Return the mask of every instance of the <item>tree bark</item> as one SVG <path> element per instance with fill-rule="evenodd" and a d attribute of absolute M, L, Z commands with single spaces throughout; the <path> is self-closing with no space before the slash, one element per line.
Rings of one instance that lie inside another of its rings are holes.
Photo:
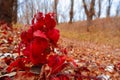
<path fill-rule="evenodd" d="M 71 0 L 71 4 L 70 15 L 70 19 L 69 23 L 72 23 L 73 17 L 73 12 L 74 8 L 73 10 L 74 6 L 74 0 Z"/>
<path fill-rule="evenodd" d="M 120 0 L 119 3 L 117 6 L 116 12 L 116 16 L 119 16 L 120 12 Z"/>
<path fill-rule="evenodd" d="M 103 0 L 98 0 L 98 6 L 99 10 L 98 13 L 98 18 L 100 18 L 101 14 L 101 1 Z"/>
<path fill-rule="evenodd" d="M 95 4 L 95 0 L 91 0 L 90 4 L 90 8 L 88 9 L 87 10 L 87 5 L 85 1 L 86 0 L 82 0 L 84 9 L 85 11 L 85 13 L 87 17 L 87 31 L 89 32 L 90 31 L 89 28 L 91 25 L 91 19 L 92 21 L 94 14 L 95 16 L 95 9 L 94 8 Z"/>
<path fill-rule="evenodd" d="M 114 0 L 108 0 L 108 4 L 109 2 L 107 9 L 107 15 L 105 16 L 110 17 L 110 12 L 112 4 L 112 1 Z"/>
<path fill-rule="evenodd" d="M 54 11 L 56 15 L 56 22 L 58 25 L 58 17 L 57 10 L 58 0 L 54 0 Z"/>
<path fill-rule="evenodd" d="M 25 7 L 25 15 L 26 23 L 29 24 L 30 24 L 30 15 L 29 12 L 30 14 L 29 9 L 29 3 L 28 5 L 29 1 L 27 0 L 26 0 L 25 5 L 26 9 Z"/>
<path fill-rule="evenodd" d="M 14 0 L 13 5 L 12 18 L 13 23 L 17 23 L 17 8 L 18 10 L 17 0 Z"/>
<path fill-rule="evenodd" d="M 0 0 L 0 23 L 8 23 L 8 25 L 12 23 L 13 22 L 15 22 L 16 24 L 17 20 L 17 0 L 6 0 L 8 1 L 4 0 Z"/>

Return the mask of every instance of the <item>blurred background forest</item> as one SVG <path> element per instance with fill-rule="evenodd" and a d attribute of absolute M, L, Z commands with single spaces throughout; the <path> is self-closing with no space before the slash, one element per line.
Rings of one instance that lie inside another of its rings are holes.
<path fill-rule="evenodd" d="M 11 20 L 16 23 L 16 22 L 20 23 L 29 24 L 35 13 L 40 11 L 44 13 L 53 12 L 57 13 L 56 14 L 56 20 L 58 23 L 69 22 L 73 22 L 87 20 L 93 20 L 99 18 L 111 17 L 120 16 L 120 0 L 33 0 L 10 0 L 4 1 L 6 0 L 0 0 L 0 20 L 1 20 L 5 17 L 9 18 L 7 20 L 11 22 Z"/>

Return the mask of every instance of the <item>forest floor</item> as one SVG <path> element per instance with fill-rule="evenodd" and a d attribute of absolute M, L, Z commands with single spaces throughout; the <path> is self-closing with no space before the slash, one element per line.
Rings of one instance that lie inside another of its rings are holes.
<path fill-rule="evenodd" d="M 120 49 L 118 48 L 114 48 L 111 46 L 107 45 L 103 45 L 89 42 L 84 41 L 80 42 L 82 41 L 72 40 L 67 38 L 63 38 L 63 37 L 60 39 L 60 43 L 61 47 L 65 47 L 66 46 L 69 56 L 73 57 L 74 59 L 78 60 L 78 66 L 81 67 L 83 66 L 88 68 L 90 70 L 89 75 L 92 76 L 98 76 L 103 77 L 106 79 L 104 80 L 108 80 L 109 77 L 110 79 L 111 80 L 119 80 L 120 78 L 120 72 L 117 68 L 116 66 L 117 66 L 120 61 Z M 84 72 L 83 74 L 85 74 Z"/>
<path fill-rule="evenodd" d="M 120 25 L 117 21 L 119 21 L 120 19 L 120 18 L 106 18 L 104 19 L 97 19 L 93 21 L 93 25 L 89 27 L 90 31 L 91 32 L 87 32 L 86 29 L 87 29 L 86 25 L 86 22 L 77 22 L 70 24 L 66 23 L 60 24 L 57 26 L 61 33 L 60 45 L 63 47 L 66 47 L 68 51 L 70 56 L 75 58 L 75 59 L 79 61 L 79 63 L 78 63 L 80 67 L 83 66 L 87 67 L 90 71 L 90 74 L 88 75 L 95 76 L 104 77 L 104 80 L 109 80 L 110 77 L 110 80 L 120 80 L 120 71 L 118 70 L 118 66 L 120 66 L 120 28 L 119 24 Z"/>
<path fill-rule="evenodd" d="M 104 80 L 120 80 L 120 42 L 120 28 L 115 29 L 115 26 L 114 28 L 112 27 L 107 28 L 105 27 L 110 25 L 110 24 L 110 22 L 108 23 L 109 25 L 103 24 L 105 25 L 100 30 L 94 26 L 91 26 L 91 32 L 87 32 L 85 31 L 86 27 L 82 28 L 78 25 L 86 26 L 78 22 L 77 23 L 69 24 L 67 23 L 58 25 L 57 27 L 60 31 L 61 36 L 59 41 L 58 43 L 61 48 L 66 48 L 67 52 L 68 50 L 68 55 L 73 58 L 74 58 L 78 65 L 78 67 L 85 67 L 90 71 L 86 72 L 82 71 L 84 72 L 81 74 L 93 76 L 100 77 L 104 78 Z M 13 28 L 13 30 L 8 29 L 7 31 L 3 29 L 0 29 L 0 54 L 3 53 L 17 53 L 16 48 L 19 46 L 17 46 L 20 40 L 20 32 L 24 30 L 24 26 L 23 28 L 17 28 L 20 26 L 17 26 Z M 7 67 L 6 63 L 4 66 L 3 63 L 4 63 L 1 58 L 2 56 L 1 54 L 0 56 L 0 76 L 5 73 L 2 73 L 2 71 L 6 69 L 1 68 L 3 67 L 6 68 Z M 99 23 L 95 25 L 99 25 L 100 27 Z M 103 25 L 101 25 L 102 27 Z M 14 48 L 14 52 L 13 50 Z"/>

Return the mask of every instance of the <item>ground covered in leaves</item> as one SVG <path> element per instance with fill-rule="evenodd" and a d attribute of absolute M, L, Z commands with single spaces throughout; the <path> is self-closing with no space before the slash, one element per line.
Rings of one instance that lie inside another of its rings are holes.
<path fill-rule="evenodd" d="M 90 76 L 95 76 L 99 78 L 101 78 L 105 80 L 120 80 L 120 69 L 119 71 L 120 65 L 120 49 L 109 45 L 100 44 L 87 41 L 78 41 L 73 39 L 69 39 L 64 37 L 61 37 L 58 44 L 62 48 L 66 48 L 67 51 L 69 56 L 74 58 L 76 63 L 77 63 L 78 67 L 82 73 L 83 75 Z M 16 28 L 16 27 L 12 30 L 7 28 L 7 30 L 4 24 L 4 27 L 0 29 L 0 76 L 2 76 L 6 74 L 6 69 L 12 59 L 16 56 L 18 44 L 20 40 L 19 36 L 22 29 Z M 5 54 L 8 53 L 12 54 L 13 55 Z M 71 71 L 68 72 L 72 72 L 72 69 Z M 7 57 L 7 59 L 4 58 Z M 6 59 L 6 63 L 5 61 Z M 12 75 L 14 75 L 13 73 Z"/>
<path fill-rule="evenodd" d="M 68 51 L 70 56 L 75 58 L 73 59 L 76 59 L 76 63 L 77 62 L 79 67 L 87 67 L 87 69 L 91 70 L 87 72 L 89 73 L 85 73 L 83 70 L 83 74 L 94 76 L 104 77 L 105 79 L 103 80 L 109 80 L 110 77 L 110 80 L 119 80 L 120 78 L 120 72 L 118 68 L 119 65 L 118 64 L 120 61 L 120 50 L 119 48 L 115 48 L 111 46 L 107 45 L 100 44 L 94 43 L 83 41 L 82 42 L 72 39 L 72 40 L 65 38 L 61 38 L 60 43 L 61 47 L 66 47 Z"/>

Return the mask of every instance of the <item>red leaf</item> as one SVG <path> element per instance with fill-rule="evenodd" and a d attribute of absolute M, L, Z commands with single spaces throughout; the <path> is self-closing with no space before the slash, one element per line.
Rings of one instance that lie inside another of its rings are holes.
<path fill-rule="evenodd" d="M 47 34 L 48 38 L 55 44 L 57 43 L 60 36 L 59 31 L 60 30 L 54 29 L 53 30 L 49 30 Z"/>
<path fill-rule="evenodd" d="M 0 80 L 13 80 L 8 76 L 2 76 L 4 77 L 0 77 Z"/>
<path fill-rule="evenodd" d="M 45 23 L 44 21 L 38 21 L 40 22 L 36 22 L 34 25 L 30 26 L 32 27 L 34 31 L 42 29 Z"/>
<path fill-rule="evenodd" d="M 11 63 L 7 69 L 8 72 L 10 72 L 15 69 L 16 70 L 27 70 L 28 68 L 24 65 L 29 62 L 29 59 L 25 58 L 18 58 L 18 59 Z"/>
<path fill-rule="evenodd" d="M 48 38 L 46 36 L 42 31 L 38 30 L 34 32 L 33 35 L 34 37 L 38 37 L 46 39 Z"/>
<path fill-rule="evenodd" d="M 30 58 L 33 64 L 39 64 L 39 63 L 43 63 L 46 62 L 46 56 L 47 56 L 45 53 L 43 53 L 47 48 L 48 47 L 48 43 L 46 39 L 42 39 L 42 38 L 35 38 L 30 45 L 30 50 L 31 50 Z M 45 61 L 43 61 L 44 59 Z M 45 58 L 43 59 L 43 58 Z M 42 59 L 42 60 L 41 60 Z"/>
<path fill-rule="evenodd" d="M 64 49 L 63 49 L 61 49 L 61 52 L 65 54 L 66 56 L 68 53 L 65 47 Z"/>
<path fill-rule="evenodd" d="M 48 66 L 52 68 L 52 73 L 57 73 L 61 71 L 63 69 L 65 68 L 63 67 L 66 67 L 64 64 L 66 57 L 64 56 L 54 55 L 50 55 L 48 59 Z"/>
<path fill-rule="evenodd" d="M 24 31 L 21 33 L 21 38 L 24 43 L 27 43 L 27 33 L 28 32 Z"/>
<path fill-rule="evenodd" d="M 56 23 L 55 19 L 54 18 L 54 13 L 49 13 L 45 15 L 45 19 L 46 27 L 49 29 L 53 29 L 55 27 Z"/>
<path fill-rule="evenodd" d="M 7 65 L 9 65 L 13 60 L 14 62 L 14 59 L 10 57 L 5 57 L 4 60 Z"/>
<path fill-rule="evenodd" d="M 65 75 L 61 75 L 59 76 L 60 80 L 69 80 L 68 76 Z"/>
<path fill-rule="evenodd" d="M 33 31 L 31 27 L 28 31 L 24 31 L 21 33 L 21 37 L 22 41 L 24 44 L 28 44 L 33 38 Z"/>
<path fill-rule="evenodd" d="M 68 76 L 66 75 L 57 75 L 59 76 L 54 76 L 50 77 L 50 80 L 69 80 Z"/>
<path fill-rule="evenodd" d="M 51 80 L 60 80 L 59 77 L 53 77 L 51 78 L 49 79 Z"/>
<path fill-rule="evenodd" d="M 39 21 L 43 21 L 43 17 L 44 19 L 43 14 L 42 12 L 38 12 L 36 15 L 36 20 Z"/>

